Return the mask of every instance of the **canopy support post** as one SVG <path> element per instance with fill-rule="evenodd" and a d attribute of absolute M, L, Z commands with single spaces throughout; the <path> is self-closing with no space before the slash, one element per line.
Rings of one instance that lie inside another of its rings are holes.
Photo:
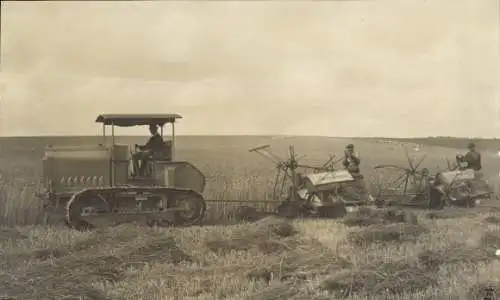
<path fill-rule="evenodd" d="M 106 145 L 106 126 L 104 122 L 102 124 L 102 129 L 103 141 L 103 145 Z"/>
<path fill-rule="evenodd" d="M 175 121 L 171 123 L 172 127 L 172 135 L 171 139 L 172 151 L 171 160 L 174 161 L 175 159 Z"/>
<path fill-rule="evenodd" d="M 111 179 L 110 177 L 110 182 L 111 186 L 114 186 L 115 184 L 115 172 L 116 174 L 115 165 L 114 154 L 115 136 L 115 132 L 114 128 L 115 126 L 114 121 L 111 125 L 112 142 L 111 153 L 111 159 L 110 163 L 111 163 L 110 173 Z"/>

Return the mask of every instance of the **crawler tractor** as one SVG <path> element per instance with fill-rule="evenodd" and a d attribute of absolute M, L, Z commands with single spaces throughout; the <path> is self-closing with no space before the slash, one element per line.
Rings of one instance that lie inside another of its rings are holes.
<path fill-rule="evenodd" d="M 45 202 L 46 207 L 64 214 L 65 223 L 72 228 L 80 230 L 120 223 L 136 222 L 160 225 L 186 226 L 199 224 L 205 215 L 206 206 L 205 201 L 201 194 L 205 186 L 205 175 L 190 162 L 175 160 L 175 123 L 182 116 L 175 114 L 151 115 L 121 115 L 99 115 L 95 121 L 103 126 L 103 143 L 98 145 L 52 146 L 46 147 L 43 162 L 43 190 L 37 195 Z M 133 149 L 127 145 L 117 144 L 115 140 L 115 127 L 147 126 L 154 125 L 159 126 L 162 138 L 164 125 L 170 125 L 172 134 L 169 139 L 164 140 L 163 150 L 151 154 L 144 176 L 134 177 L 130 171 Z M 111 138 L 106 136 L 106 129 L 111 126 Z"/>

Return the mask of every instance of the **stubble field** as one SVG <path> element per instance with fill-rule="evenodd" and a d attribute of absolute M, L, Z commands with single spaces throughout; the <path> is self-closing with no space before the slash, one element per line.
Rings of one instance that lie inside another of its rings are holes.
<path fill-rule="evenodd" d="M 126 225 L 90 232 L 76 232 L 63 227 L 44 224 L 47 220 L 38 201 L 33 197 L 41 167 L 40 161 L 45 144 L 98 143 L 98 138 L 0 138 L 0 263 L 0 296 L 9 296 L 21 299 L 58 299 L 71 296 L 84 296 L 88 299 L 493 299 L 495 287 L 500 282 L 500 263 L 494 254 L 500 247 L 500 213 L 491 208 L 478 208 L 471 210 L 447 210 L 434 214 L 415 212 L 417 219 L 405 218 L 395 222 L 387 216 L 350 216 L 341 220 L 297 220 L 290 222 L 273 218 L 267 218 L 254 223 L 166 229 Z M 374 178 L 372 165 L 388 163 L 407 166 L 406 158 L 398 143 L 359 139 L 354 140 L 311 137 L 288 138 L 252 137 L 179 137 L 177 152 L 178 158 L 191 161 L 207 175 L 207 186 L 203 196 L 211 200 L 264 200 L 270 197 L 275 167 L 260 156 L 248 152 L 247 148 L 270 143 L 277 154 L 285 155 L 288 145 L 293 144 L 299 154 L 305 154 L 304 163 L 321 164 L 331 154 L 341 155 L 345 144 L 354 142 L 362 157 L 362 171 L 369 182 Z M 422 166 L 435 170 L 446 166 L 445 156 L 453 158 L 457 149 L 423 145 L 415 155 L 427 154 Z M 483 152 L 484 173 L 496 190 L 500 159 L 496 154 L 497 148 Z M 211 203 L 209 207 L 210 222 L 228 217 L 235 206 Z M 120 138 L 122 143 L 142 143 L 136 138 Z"/>

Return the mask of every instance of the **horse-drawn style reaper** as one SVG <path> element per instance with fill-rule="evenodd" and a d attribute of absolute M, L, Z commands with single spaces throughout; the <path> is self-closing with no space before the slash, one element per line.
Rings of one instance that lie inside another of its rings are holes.
<path fill-rule="evenodd" d="M 252 152 L 257 152 L 276 164 L 277 171 L 274 182 L 273 200 L 282 201 L 276 210 L 276 215 L 290 217 L 313 216 L 331 218 L 341 217 L 347 212 L 347 208 L 367 204 L 370 197 L 363 183 L 363 177 L 358 174 L 351 174 L 348 170 L 335 168 L 335 164 L 343 159 L 336 160 L 332 155 L 322 166 L 312 166 L 299 163 L 300 158 L 296 154 L 293 146 L 289 146 L 289 158 L 283 159 L 271 152 L 268 144 L 248 150 Z"/>
<path fill-rule="evenodd" d="M 464 167 L 460 167 L 459 155 L 457 158 L 457 166 L 453 167 L 448 161 L 448 168 L 437 172 L 432 176 L 428 168 L 418 169 L 426 157 L 423 155 L 417 163 L 411 159 L 405 147 L 405 151 L 409 167 L 403 167 L 395 165 L 378 165 L 374 167 L 375 169 L 377 185 L 377 192 L 375 196 L 375 201 L 378 206 L 409 206 L 433 209 L 437 209 L 452 205 L 470 207 L 475 206 L 477 200 L 492 197 L 492 190 L 482 176 L 482 173 L 471 168 Z"/>

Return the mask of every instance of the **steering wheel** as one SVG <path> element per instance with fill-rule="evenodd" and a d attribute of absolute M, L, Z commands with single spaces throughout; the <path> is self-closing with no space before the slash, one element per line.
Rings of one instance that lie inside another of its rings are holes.
<path fill-rule="evenodd" d="M 129 150 L 130 148 L 130 154 L 133 155 L 138 152 L 140 151 L 138 151 L 139 149 L 139 145 L 137 144 L 135 144 L 134 147 L 130 147 Z"/>

